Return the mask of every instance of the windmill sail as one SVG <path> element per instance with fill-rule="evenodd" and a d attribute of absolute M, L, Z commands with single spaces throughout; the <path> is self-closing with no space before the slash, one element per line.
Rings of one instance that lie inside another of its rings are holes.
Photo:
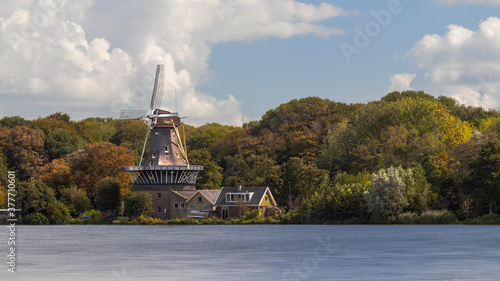
<path fill-rule="evenodd" d="M 156 75 L 155 80 L 153 92 L 150 107 L 151 113 L 156 109 L 157 109 L 161 106 L 161 102 L 163 94 L 164 82 L 164 66 L 162 65 L 157 65 Z"/>

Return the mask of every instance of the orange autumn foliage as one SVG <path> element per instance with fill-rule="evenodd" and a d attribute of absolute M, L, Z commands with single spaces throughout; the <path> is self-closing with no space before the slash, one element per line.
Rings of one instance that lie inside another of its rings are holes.
<path fill-rule="evenodd" d="M 95 199 L 97 188 L 99 181 L 107 177 L 115 178 L 121 183 L 122 187 L 121 193 L 123 197 L 130 190 L 130 175 L 122 169 L 125 166 L 133 166 L 135 159 L 133 153 L 129 149 L 106 142 L 101 142 L 95 144 L 87 145 L 83 151 L 75 154 L 69 159 L 69 164 L 71 171 L 71 181 L 79 187 L 85 190 L 90 198 Z"/>

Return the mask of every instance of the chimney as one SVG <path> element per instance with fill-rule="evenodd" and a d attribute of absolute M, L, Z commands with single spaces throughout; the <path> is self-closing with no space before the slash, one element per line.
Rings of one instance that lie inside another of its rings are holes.
<path fill-rule="evenodd" d="M 240 183 L 238 186 L 237 184 L 237 191 L 240 192 L 242 187 Z"/>

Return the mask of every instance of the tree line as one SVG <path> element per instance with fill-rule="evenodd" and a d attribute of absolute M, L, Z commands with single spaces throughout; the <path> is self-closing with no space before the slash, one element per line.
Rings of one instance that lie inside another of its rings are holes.
<path fill-rule="evenodd" d="M 379 100 L 366 103 L 348 104 L 315 97 L 292 100 L 266 112 L 259 120 L 249 122 L 240 127 L 211 123 L 196 127 L 184 124 L 180 131 L 185 133 L 189 159 L 192 164 L 206 166 L 197 181 L 197 188 L 211 189 L 240 184 L 247 186 L 269 186 L 279 205 L 285 209 L 293 222 L 343 222 L 354 219 L 363 222 L 388 223 L 405 214 L 420 215 L 430 210 L 445 210 L 462 219 L 498 212 L 500 199 L 500 111 L 460 105 L 450 97 L 436 97 L 422 92 L 391 92 Z M 78 193 L 90 202 L 78 210 L 117 208 L 117 204 L 129 197 L 130 177 L 121 167 L 138 163 L 147 126 L 145 122 L 136 120 L 120 121 L 110 118 L 89 118 L 73 122 L 66 113 L 58 112 L 49 116 L 28 121 L 20 117 L 6 117 L 0 120 L 0 163 L 2 192 L 8 170 L 16 170 L 22 186 L 26 185 L 36 191 L 34 208 L 22 208 L 26 215 L 32 212 L 42 213 L 49 218 L 58 212 L 79 213 L 68 193 Z M 120 191 L 104 205 L 98 193 L 105 187 L 113 186 Z"/>

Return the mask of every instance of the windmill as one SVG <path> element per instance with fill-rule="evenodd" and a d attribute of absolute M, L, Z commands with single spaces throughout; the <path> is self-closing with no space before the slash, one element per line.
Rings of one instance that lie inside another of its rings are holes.
<path fill-rule="evenodd" d="M 123 110 L 121 111 L 119 120 L 135 120 L 148 119 L 148 130 L 147 130 L 140 159 L 139 166 L 141 166 L 143 161 L 146 146 L 151 129 L 156 126 L 157 120 L 172 117 L 170 118 L 178 118 L 178 113 L 172 113 L 160 109 L 164 85 L 164 65 L 157 65 L 154 86 L 149 110 Z M 177 134 L 179 146 L 179 149 L 188 166 L 190 165 L 187 157 L 187 153 L 179 134 L 177 127 L 179 125 L 174 123 L 173 127 Z"/>
<path fill-rule="evenodd" d="M 131 174 L 133 185 L 133 190 L 154 190 L 160 185 L 170 190 L 181 190 L 192 189 L 196 183 L 196 178 L 198 173 L 203 170 L 203 166 L 190 165 L 184 143 L 180 136 L 178 128 L 181 123 L 178 113 L 173 113 L 160 108 L 164 84 L 164 65 L 158 65 L 156 69 L 156 74 L 150 106 L 148 110 L 123 110 L 120 114 L 119 120 L 148 120 L 148 129 L 146 134 L 139 164 L 138 166 L 128 166 L 123 168 Z M 146 144 L 149 138 L 149 150 L 146 154 Z"/>

